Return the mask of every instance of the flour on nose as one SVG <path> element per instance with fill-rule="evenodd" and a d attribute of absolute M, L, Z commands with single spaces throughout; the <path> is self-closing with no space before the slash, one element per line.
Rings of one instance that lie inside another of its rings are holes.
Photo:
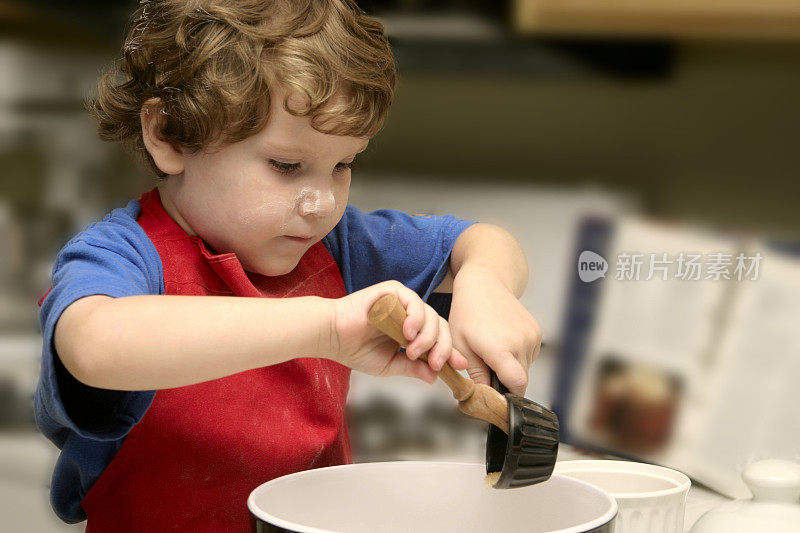
<path fill-rule="evenodd" d="M 328 191 L 324 193 L 320 190 L 309 186 L 305 186 L 297 193 L 296 200 L 300 208 L 301 215 L 305 215 L 319 212 L 322 208 L 323 203 L 328 204 L 335 205 L 335 198 L 332 191 Z"/>
<path fill-rule="evenodd" d="M 299 192 L 297 197 L 300 207 L 301 213 L 305 215 L 316 212 L 320 209 L 322 192 L 318 189 L 315 189 L 309 186 L 304 186 Z"/>

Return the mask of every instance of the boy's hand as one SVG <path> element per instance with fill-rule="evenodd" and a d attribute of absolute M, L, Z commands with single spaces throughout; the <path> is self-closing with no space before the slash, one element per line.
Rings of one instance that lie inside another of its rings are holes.
<path fill-rule="evenodd" d="M 449 320 L 454 346 L 467 358 L 469 375 L 475 382 L 490 385 L 489 367 L 494 370 L 500 380 L 513 394 L 524 395 L 527 387 L 529 367 L 539 353 L 542 336 L 540 325 L 508 288 L 504 285 L 488 269 L 464 266 L 454 280 L 452 301 Z"/>
<path fill-rule="evenodd" d="M 331 345 L 332 359 L 351 368 L 373 375 L 381 376 L 402 375 L 419 378 L 432 384 L 437 378 L 436 372 L 447 362 L 460 371 L 467 367 L 467 360 L 453 346 L 447 321 L 441 317 L 413 291 L 395 280 L 377 284 L 334 301 L 331 335 Z M 373 304 L 382 296 L 391 293 L 396 293 L 408 316 L 403 325 L 403 334 L 409 342 L 406 352 L 401 352 L 397 343 L 369 323 L 368 314 Z M 416 359 L 429 350 L 427 363 Z"/>

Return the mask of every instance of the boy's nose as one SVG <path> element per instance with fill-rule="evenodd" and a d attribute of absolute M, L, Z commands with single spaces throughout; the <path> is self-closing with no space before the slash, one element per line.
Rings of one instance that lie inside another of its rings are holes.
<path fill-rule="evenodd" d="M 299 202 L 298 209 L 301 216 L 317 216 L 321 217 L 329 215 L 334 211 L 336 201 L 332 189 L 323 189 L 308 187 L 304 187 L 299 194 Z"/>

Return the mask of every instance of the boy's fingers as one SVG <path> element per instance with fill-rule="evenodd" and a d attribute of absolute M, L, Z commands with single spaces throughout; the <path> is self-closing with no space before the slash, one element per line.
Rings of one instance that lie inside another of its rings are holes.
<path fill-rule="evenodd" d="M 438 324 L 438 336 L 435 340 L 435 343 L 428 353 L 427 359 L 429 364 L 433 370 L 438 372 L 449 358 L 452 350 L 452 341 L 447 322 L 444 318 L 439 316 L 431 307 L 430 312 L 437 315 L 435 317 L 431 316 L 429 320 L 434 321 Z"/>
<path fill-rule="evenodd" d="M 464 341 L 461 346 L 458 348 L 459 352 L 466 359 L 467 363 L 466 369 L 469 376 L 472 380 L 479 384 L 490 385 L 490 372 L 489 368 L 483 360 L 475 354 L 467 344 Z"/>
<path fill-rule="evenodd" d="M 480 384 L 491 385 L 490 374 L 489 368 L 483 361 L 476 357 L 468 358 L 468 365 L 466 369 L 470 378 L 476 383 Z"/>
<path fill-rule="evenodd" d="M 434 383 L 437 378 L 436 374 L 424 361 L 411 361 L 405 354 L 398 352 L 393 357 L 383 374 L 385 376 L 404 376 L 417 378 L 429 383 Z"/>
<path fill-rule="evenodd" d="M 438 377 L 436 373 L 431 369 L 429 365 L 421 361 L 410 361 L 410 363 L 413 363 L 411 367 L 412 374 L 411 377 L 416 377 L 430 384 L 435 383 Z"/>
<path fill-rule="evenodd" d="M 468 363 L 467 358 L 456 349 L 452 348 L 448 364 L 456 370 L 463 370 L 467 369 Z"/>
<path fill-rule="evenodd" d="M 433 345 L 428 353 L 428 363 L 437 373 L 442 367 L 442 362 L 449 356 L 452 345 L 450 339 L 450 333 L 447 329 L 447 324 L 439 315 L 435 319 L 439 327 L 436 338 Z"/>
<path fill-rule="evenodd" d="M 504 351 L 497 357 L 491 360 L 492 366 L 499 379 L 509 390 L 513 394 L 522 396 L 525 392 L 528 382 L 528 376 L 527 371 L 511 352 Z"/>
<path fill-rule="evenodd" d="M 460 351 L 465 355 L 468 362 L 467 371 L 471 379 L 477 383 L 491 386 L 491 371 L 495 372 L 498 378 L 509 390 L 513 395 L 524 395 L 528 382 L 527 368 L 523 368 L 523 364 L 518 361 L 510 351 L 503 351 L 484 353 L 479 357 L 472 352 L 469 347 L 461 346 Z"/>
<path fill-rule="evenodd" d="M 409 355 L 412 359 L 416 359 L 422 354 L 432 349 L 437 341 L 440 333 L 440 318 L 436 312 L 429 305 L 424 305 L 423 311 L 424 315 L 424 322 L 421 329 L 415 338 L 409 344 L 406 350 Z"/>
<path fill-rule="evenodd" d="M 413 341 L 421 330 L 425 321 L 425 304 L 419 296 L 415 292 L 401 284 L 397 290 L 397 295 L 406 312 L 407 316 L 402 328 L 403 334 L 408 341 Z"/>

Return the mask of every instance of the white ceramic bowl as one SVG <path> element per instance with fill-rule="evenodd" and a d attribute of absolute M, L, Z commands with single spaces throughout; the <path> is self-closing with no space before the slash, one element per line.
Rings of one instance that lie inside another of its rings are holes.
<path fill-rule="evenodd" d="M 682 533 L 684 529 L 685 501 L 691 483 L 688 477 L 681 472 L 660 466 L 628 461 L 600 460 L 557 461 L 554 472 L 590 483 L 607 491 L 616 499 L 619 509 L 615 525 L 615 533 Z"/>
<path fill-rule="evenodd" d="M 300 472 L 272 480 L 256 488 L 249 496 L 248 503 L 256 531 L 286 531 L 302 533 L 346 532 L 351 533 L 444 533 L 526 532 L 531 533 L 611 533 L 617 508 L 616 502 L 608 493 L 580 480 L 554 475 L 548 481 L 528 487 L 511 489 L 493 489 L 485 481 L 485 465 L 441 462 L 385 462 L 336 466 Z"/>

